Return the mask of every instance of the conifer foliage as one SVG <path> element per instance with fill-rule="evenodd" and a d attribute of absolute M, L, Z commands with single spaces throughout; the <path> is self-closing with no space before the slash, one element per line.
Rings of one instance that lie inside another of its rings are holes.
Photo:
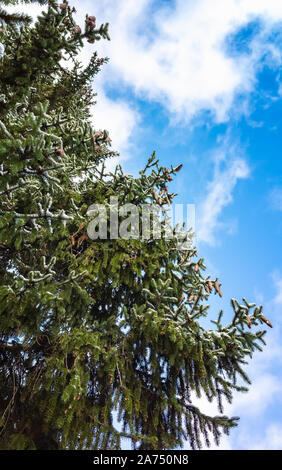
<path fill-rule="evenodd" d="M 84 30 L 75 21 L 75 10 L 66 2 L 47 1 L 47 5 L 35 23 L 31 25 L 26 15 L 9 15 L 4 7 L 18 2 L 5 0 L 0 2 L 0 257 L 0 449 L 119 449 L 125 437 L 137 449 L 171 449 L 181 446 L 199 448 L 213 436 L 218 443 L 222 433 L 237 425 L 238 418 L 223 415 L 222 399 L 231 401 L 234 390 L 247 390 L 237 380 L 249 381 L 244 371 L 244 363 L 263 342 L 264 330 L 254 327 L 271 323 L 262 314 L 262 307 L 232 299 L 233 319 L 225 326 L 220 313 L 213 329 L 204 329 L 200 321 L 209 311 L 208 299 L 211 294 L 222 295 L 220 282 L 206 275 L 204 262 L 193 248 L 186 250 L 179 248 L 177 237 L 143 240 L 139 238 L 92 240 L 87 236 L 88 208 L 93 203 L 109 205 L 110 197 L 116 197 L 120 205 L 129 202 L 139 206 L 149 202 L 157 206 L 171 203 L 174 195 L 169 193 L 168 185 L 182 167 L 161 167 L 154 153 L 137 178 L 124 174 L 119 165 L 113 173 L 105 173 L 104 161 L 115 154 L 110 148 L 108 132 L 94 128 L 89 110 L 94 101 L 92 81 L 105 60 L 94 54 L 84 69 L 76 58 L 86 40 L 91 44 L 100 39 L 108 39 L 108 24 L 97 25 L 95 16 L 86 16 Z M 218 416 L 208 416 L 201 412 L 196 398 L 203 396 L 218 402 Z"/>

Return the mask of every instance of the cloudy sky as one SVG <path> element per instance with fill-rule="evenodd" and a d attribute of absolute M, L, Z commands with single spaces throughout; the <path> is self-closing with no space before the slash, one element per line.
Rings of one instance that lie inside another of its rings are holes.
<path fill-rule="evenodd" d="M 282 1 L 276 0 L 71 0 L 70 4 L 78 8 L 77 18 L 82 24 L 86 12 L 96 16 L 98 23 L 109 22 L 111 42 L 104 41 L 94 46 L 101 56 L 108 56 L 110 60 L 93 83 L 94 90 L 98 93 L 97 104 L 93 110 L 94 127 L 108 129 L 127 173 L 137 174 L 154 149 L 163 165 L 183 163 L 183 168 L 173 183 L 173 190 L 178 193 L 178 203 L 196 205 L 196 234 L 199 254 L 205 258 L 208 273 L 221 279 L 224 299 L 213 301 L 209 318 L 214 319 L 219 308 L 224 308 L 227 322 L 231 313 L 229 298 L 244 298 L 264 305 L 265 314 L 275 326 L 267 335 L 268 343 L 264 353 L 257 353 L 247 369 L 252 381 L 249 393 L 235 395 L 233 405 L 226 408 L 226 412 L 241 417 L 239 426 L 229 437 L 222 440 L 221 449 L 282 449 L 282 333 L 281 329 L 282 305 L 282 158 L 281 154 L 282 108 L 282 79 L 280 75 L 282 60 Z M 202 406 L 211 413 L 218 414 L 217 406 L 202 402 Z M 80 59 L 85 61 L 93 51 L 93 47 L 88 44 Z"/>

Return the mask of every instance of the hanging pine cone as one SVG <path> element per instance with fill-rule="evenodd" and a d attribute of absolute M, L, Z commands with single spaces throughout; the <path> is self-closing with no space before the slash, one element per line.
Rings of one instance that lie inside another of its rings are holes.
<path fill-rule="evenodd" d="M 266 317 L 262 315 L 261 318 L 263 321 L 264 322 L 270 327 L 272 328 L 273 327 L 271 323 Z"/>
<path fill-rule="evenodd" d="M 178 299 L 179 303 L 183 301 L 185 297 L 184 292 L 179 299 L 179 301 Z"/>
<path fill-rule="evenodd" d="M 205 286 L 204 287 L 207 293 L 210 294 L 210 289 L 208 285 L 209 284 L 205 284 Z"/>
<path fill-rule="evenodd" d="M 158 197 L 155 189 L 153 189 L 152 193 L 154 198 L 156 201 L 157 203 L 158 201 Z"/>
<path fill-rule="evenodd" d="M 183 165 L 184 164 L 181 164 L 179 165 L 175 168 L 174 169 L 175 173 L 176 172 L 180 171 Z"/>
<path fill-rule="evenodd" d="M 219 281 L 215 281 L 214 284 L 215 289 L 218 293 L 221 298 L 222 296 L 222 294 L 219 283 L 217 282 Z"/>
<path fill-rule="evenodd" d="M 213 289 L 213 285 L 211 281 L 208 281 L 208 286 L 211 292 Z"/>

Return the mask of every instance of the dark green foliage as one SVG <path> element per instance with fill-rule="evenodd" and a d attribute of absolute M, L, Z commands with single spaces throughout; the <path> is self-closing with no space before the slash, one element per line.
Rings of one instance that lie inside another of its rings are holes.
<path fill-rule="evenodd" d="M 202 438 L 208 445 L 211 434 L 219 442 L 220 434 L 237 425 L 237 419 L 223 416 L 222 398 L 231 401 L 233 390 L 247 390 L 236 383 L 240 378 L 250 383 L 242 367 L 263 340 L 264 331 L 254 331 L 254 327 L 266 321 L 261 309 L 243 299 L 243 305 L 232 299 L 234 318 L 229 325 L 223 326 L 221 311 L 214 330 L 205 330 L 199 320 L 208 313 L 208 296 L 213 293 L 221 295 L 220 284 L 204 274 L 205 267 L 194 248 L 189 250 L 179 249 L 176 235 L 171 239 L 90 240 L 86 233 L 88 221 L 87 210 L 92 203 L 108 204 L 111 196 L 117 197 L 120 204 L 132 201 L 136 204 L 153 203 L 157 206 L 173 199 L 166 186 L 179 169 L 160 167 L 153 153 L 146 167 L 137 178 L 124 174 L 121 168 L 107 175 L 101 163 L 114 154 L 109 148 L 108 132 L 93 129 L 88 108 L 94 99 L 90 84 L 104 61 L 94 53 L 89 65 L 84 70 L 75 59 L 85 39 L 91 42 L 108 36 L 108 25 L 91 27 L 87 16 L 85 31 L 80 31 L 70 7 L 62 8 L 52 1 L 34 25 L 17 27 L 7 21 L 0 35 L 4 50 L 0 60 L 0 392 L 0 449 L 119 449 L 122 436 L 130 439 L 133 447 L 144 449 L 166 449 L 181 446 L 188 439 L 192 448 L 200 448 Z M 202 414 L 194 399 L 203 395 L 218 402 L 220 415 L 213 417 Z M 72 60 L 73 68 L 62 66 L 62 57 Z M 162 202 L 156 194 L 156 190 L 162 193 Z"/>

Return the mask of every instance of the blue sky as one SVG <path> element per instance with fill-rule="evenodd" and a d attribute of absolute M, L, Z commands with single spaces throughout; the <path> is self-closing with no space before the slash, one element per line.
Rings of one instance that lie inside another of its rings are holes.
<path fill-rule="evenodd" d="M 213 320 L 219 307 L 224 309 L 227 322 L 231 313 L 229 301 L 231 297 L 248 299 L 264 305 L 265 313 L 275 327 L 267 335 L 267 346 L 264 352 L 256 354 L 248 369 L 252 384 L 248 394 L 235 395 L 233 404 L 226 407 L 226 413 L 241 417 L 239 426 L 228 438 L 223 437 L 221 449 L 282 449 L 282 333 L 281 329 L 282 291 L 282 158 L 281 154 L 282 134 L 282 79 L 281 75 L 282 53 L 282 3 L 277 0 L 182 0 L 169 1 L 139 0 L 74 0 L 69 2 L 77 7 L 77 17 L 82 22 L 86 12 L 97 17 L 97 23 L 109 21 L 111 41 L 98 43 L 99 54 L 110 59 L 92 86 L 97 93 L 97 105 L 93 110 L 93 120 L 96 127 L 109 129 L 113 142 L 113 148 L 119 150 L 123 167 L 127 173 L 137 174 L 154 149 L 163 165 L 184 165 L 173 184 L 179 203 L 196 205 L 196 228 L 198 252 L 205 259 L 208 272 L 222 281 L 223 299 L 213 299 L 209 318 Z M 217 414 L 217 407 L 202 400 L 201 405 L 205 411 Z M 85 62 L 94 49 L 88 44 L 81 57 Z"/>

